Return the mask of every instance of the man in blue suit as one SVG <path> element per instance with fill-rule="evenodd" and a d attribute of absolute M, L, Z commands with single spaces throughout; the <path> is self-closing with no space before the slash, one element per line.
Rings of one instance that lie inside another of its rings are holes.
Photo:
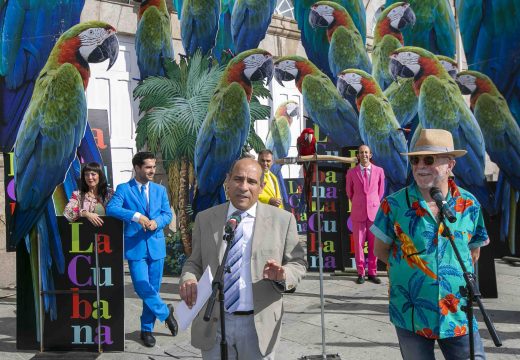
<path fill-rule="evenodd" d="M 166 324 L 174 337 L 177 333 L 177 323 L 173 316 L 173 305 L 164 303 L 159 294 L 166 251 L 165 238 L 162 229 L 169 224 L 172 218 L 166 190 L 163 186 L 152 182 L 156 169 L 156 160 L 154 154 L 147 152 L 138 152 L 131 161 L 135 172 L 135 178 L 126 183 L 120 184 L 107 207 L 107 215 L 124 221 L 124 241 L 125 253 L 135 291 L 143 301 L 143 309 L 141 317 L 141 339 L 146 347 L 153 347 L 156 341 L 152 333 L 156 318 Z"/>

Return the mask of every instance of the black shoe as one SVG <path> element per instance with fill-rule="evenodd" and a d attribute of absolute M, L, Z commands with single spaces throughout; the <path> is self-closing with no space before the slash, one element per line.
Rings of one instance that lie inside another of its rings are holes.
<path fill-rule="evenodd" d="M 377 276 L 373 276 L 369 275 L 368 278 L 368 280 L 376 284 L 380 284 L 381 282 L 381 281 Z"/>
<path fill-rule="evenodd" d="M 169 316 L 166 318 L 165 323 L 168 328 L 173 336 L 176 336 L 178 332 L 178 325 L 173 315 L 174 309 L 172 304 L 168 304 L 167 306 L 169 310 Z"/>
<path fill-rule="evenodd" d="M 364 276 L 360 275 L 359 275 L 356 281 L 357 284 L 363 284 L 365 281 Z"/>
<path fill-rule="evenodd" d="M 152 333 L 147 331 L 141 331 L 140 337 L 146 347 L 154 347 L 156 343 L 156 340 Z"/>

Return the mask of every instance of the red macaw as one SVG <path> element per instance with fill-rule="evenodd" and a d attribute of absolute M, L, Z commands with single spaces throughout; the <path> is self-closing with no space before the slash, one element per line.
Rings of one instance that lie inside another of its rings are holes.
<path fill-rule="evenodd" d="M 297 150 L 299 156 L 314 155 L 316 152 L 316 140 L 314 134 L 314 130 L 310 128 L 305 128 L 300 135 L 297 140 Z M 305 162 L 303 166 L 304 178 L 304 188 L 302 194 L 302 201 L 304 200 L 306 202 L 308 211 L 312 210 L 312 183 L 314 176 L 316 166 L 315 162 Z"/>

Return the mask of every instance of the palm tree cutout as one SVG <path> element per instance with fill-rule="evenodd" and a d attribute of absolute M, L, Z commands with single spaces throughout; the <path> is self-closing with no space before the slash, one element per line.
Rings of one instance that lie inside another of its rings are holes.
<path fill-rule="evenodd" d="M 140 83 L 133 92 L 134 99 L 140 99 L 139 108 L 140 114 L 144 114 L 137 124 L 136 148 L 141 149 L 146 148 L 150 151 L 161 154 L 168 177 L 168 187 L 171 203 L 178 218 L 178 226 L 185 254 L 191 255 L 191 208 L 190 201 L 195 181 L 193 162 L 197 135 L 207 113 L 209 102 L 223 74 L 226 64 L 218 64 L 198 51 L 190 58 L 182 58 L 178 64 L 174 59 L 164 60 L 165 77 L 149 77 Z M 263 119 L 270 117 L 270 106 L 260 104 L 259 98 L 270 98 L 270 91 L 260 83 L 254 85 L 254 94 L 250 104 L 251 126 L 246 146 L 258 152 L 266 146 L 254 131 L 254 120 Z"/>
<path fill-rule="evenodd" d="M 406 302 L 402 305 L 401 312 L 404 316 L 411 309 L 411 319 L 413 332 L 415 333 L 415 318 L 418 317 L 421 323 L 420 328 L 430 328 L 427 317 L 424 310 L 429 310 L 435 313 L 438 313 L 438 307 L 432 302 L 425 298 L 419 297 L 419 293 L 427 276 L 419 272 L 415 272 L 408 281 L 408 285 L 407 289 L 401 285 L 397 285 L 396 288 L 405 298 Z"/>

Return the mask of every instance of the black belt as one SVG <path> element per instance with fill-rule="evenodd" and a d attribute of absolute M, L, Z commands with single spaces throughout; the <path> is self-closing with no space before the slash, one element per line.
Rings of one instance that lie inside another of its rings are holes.
<path fill-rule="evenodd" d="M 236 311 L 231 313 L 231 314 L 241 316 L 249 315 L 253 315 L 254 314 L 254 310 L 249 310 L 251 311 Z"/>

